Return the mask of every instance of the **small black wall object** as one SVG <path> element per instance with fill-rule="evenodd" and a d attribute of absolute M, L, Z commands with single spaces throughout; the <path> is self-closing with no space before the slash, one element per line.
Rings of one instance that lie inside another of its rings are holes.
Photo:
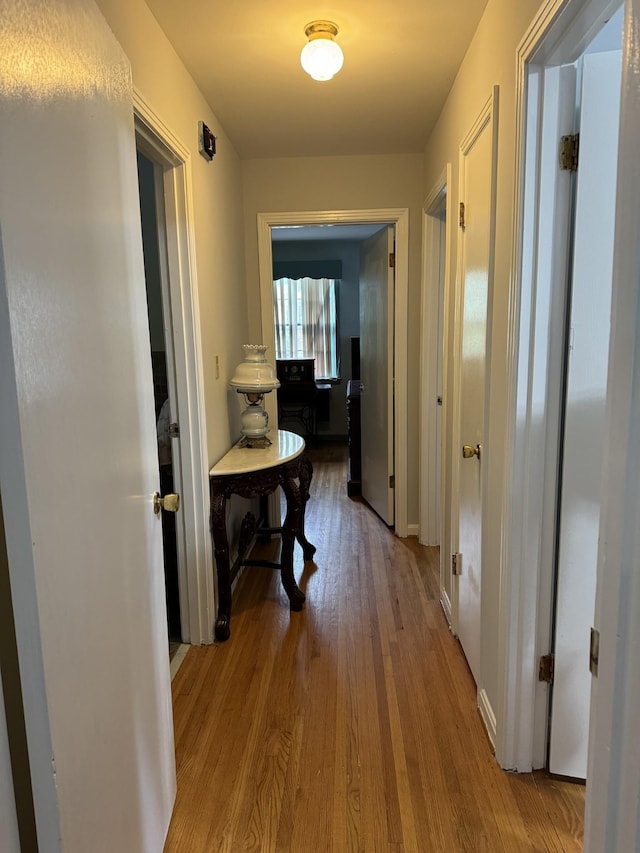
<path fill-rule="evenodd" d="M 211 130 L 204 122 L 200 121 L 199 124 L 199 150 L 202 156 L 209 161 L 212 160 L 216 152 L 216 138 Z"/>

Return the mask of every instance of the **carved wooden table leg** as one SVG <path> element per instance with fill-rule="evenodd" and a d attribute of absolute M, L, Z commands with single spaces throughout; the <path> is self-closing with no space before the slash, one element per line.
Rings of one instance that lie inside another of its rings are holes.
<path fill-rule="evenodd" d="M 282 480 L 282 487 L 286 497 L 287 509 L 284 523 L 281 529 L 281 546 L 280 565 L 281 581 L 290 602 L 290 609 L 294 611 L 302 610 L 306 595 L 299 589 L 294 574 L 293 555 L 294 543 L 299 531 L 302 503 L 299 488 L 295 481 L 296 472 L 287 468 Z"/>
<path fill-rule="evenodd" d="M 223 489 L 218 489 L 215 481 L 211 481 L 211 506 L 210 529 L 214 545 L 217 574 L 218 604 L 218 610 L 215 628 L 215 639 L 219 641 L 226 641 L 230 635 L 231 601 L 231 587 L 229 549 L 226 528 L 226 497 Z"/>
<path fill-rule="evenodd" d="M 305 452 L 299 459 L 298 467 L 300 502 L 301 504 L 299 524 L 296 537 L 303 550 L 303 556 L 305 561 L 311 560 L 316 551 L 316 547 L 306 539 L 305 530 L 305 519 L 306 505 L 309 499 L 309 489 L 313 473 L 313 469 L 311 461 Z"/>

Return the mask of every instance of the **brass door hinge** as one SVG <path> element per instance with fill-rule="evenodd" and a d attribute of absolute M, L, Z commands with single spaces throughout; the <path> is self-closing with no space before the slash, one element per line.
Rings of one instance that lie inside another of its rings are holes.
<path fill-rule="evenodd" d="M 389 252 L 389 268 L 395 268 L 395 252 L 391 252 L 390 254 Z"/>
<path fill-rule="evenodd" d="M 590 634 L 590 649 L 589 666 L 591 674 L 597 677 L 598 673 L 599 659 L 599 644 L 600 638 L 598 630 L 593 627 L 592 626 Z"/>
<path fill-rule="evenodd" d="M 559 158 L 561 170 L 576 171 L 578 167 L 579 151 L 579 134 L 567 135 L 561 137 Z"/>
<path fill-rule="evenodd" d="M 460 228 L 464 230 L 466 226 L 465 210 L 465 206 L 464 202 L 459 202 L 459 224 Z"/>
<path fill-rule="evenodd" d="M 452 569 L 452 575 L 457 576 L 461 574 L 462 567 L 461 564 L 461 555 L 458 553 L 452 553 L 451 559 Z"/>
<path fill-rule="evenodd" d="M 168 433 L 170 438 L 176 438 L 180 436 L 179 424 L 177 422 L 169 423 Z"/>
<path fill-rule="evenodd" d="M 548 654 L 541 657 L 539 661 L 539 671 L 538 675 L 539 681 L 551 684 L 553 683 L 554 671 L 554 654 Z"/>

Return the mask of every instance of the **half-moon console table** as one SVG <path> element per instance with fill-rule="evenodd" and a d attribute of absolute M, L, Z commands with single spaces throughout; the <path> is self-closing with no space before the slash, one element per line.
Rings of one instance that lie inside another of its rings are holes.
<path fill-rule="evenodd" d="M 305 561 L 310 560 L 317 549 L 305 538 L 304 525 L 305 510 L 313 471 L 310 459 L 306 453 L 304 440 L 294 433 L 279 430 L 268 448 L 244 448 L 236 444 L 210 471 L 210 527 L 216 562 L 218 591 L 218 609 L 215 631 L 215 640 L 224 641 L 229 638 L 232 599 L 229 548 L 226 527 L 226 501 L 233 493 L 246 498 L 264 497 L 282 486 L 286 499 L 286 518 L 281 528 L 271 528 L 263 532 L 279 532 L 282 538 L 280 564 L 259 563 L 279 568 L 283 587 L 289 599 L 291 611 L 299 611 L 303 607 L 305 596 L 296 583 L 293 570 L 293 549 L 296 538 L 302 547 Z M 243 560 L 245 564 L 256 562 Z"/>

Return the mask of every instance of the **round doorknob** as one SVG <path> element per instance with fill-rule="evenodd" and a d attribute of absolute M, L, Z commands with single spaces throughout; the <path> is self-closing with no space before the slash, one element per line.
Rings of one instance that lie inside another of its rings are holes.
<path fill-rule="evenodd" d="M 154 512 L 157 516 L 163 508 L 165 511 L 176 512 L 179 508 L 180 502 L 180 498 L 179 494 L 171 493 L 161 497 L 159 493 L 155 492 L 153 496 Z"/>
<path fill-rule="evenodd" d="M 477 444 L 475 448 L 472 446 L 464 444 L 462 448 L 462 455 L 464 459 L 472 458 L 476 455 L 478 459 L 480 459 L 481 453 L 481 445 Z"/>

